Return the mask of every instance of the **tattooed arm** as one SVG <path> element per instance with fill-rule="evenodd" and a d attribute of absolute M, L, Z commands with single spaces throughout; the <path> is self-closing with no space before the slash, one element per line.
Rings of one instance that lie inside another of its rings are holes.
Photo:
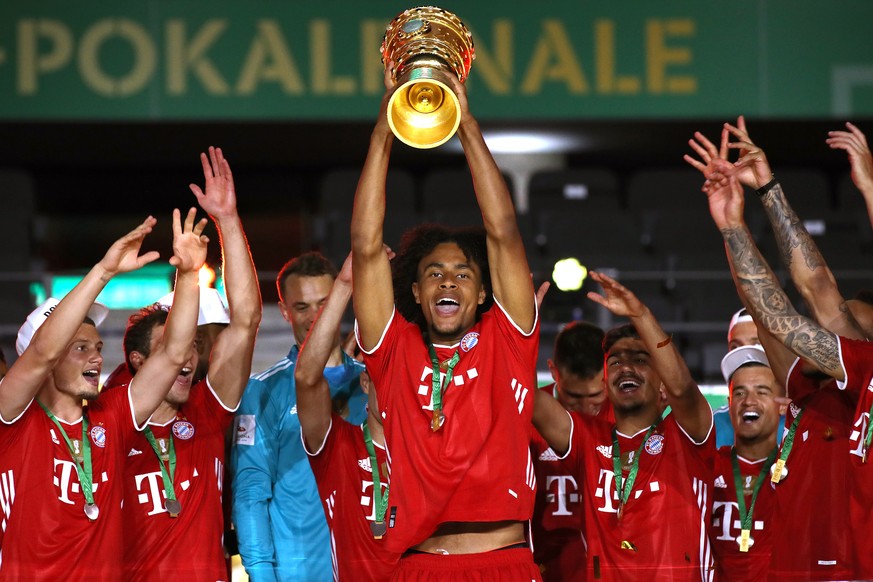
<path fill-rule="evenodd" d="M 839 358 L 838 337 L 810 319 L 799 315 L 780 286 L 774 273 L 761 255 L 743 219 L 743 190 L 735 175 L 719 179 L 708 179 L 704 186 L 709 202 L 710 212 L 725 241 L 726 252 L 735 272 L 739 293 L 758 323 L 793 352 L 811 363 L 824 373 L 840 381 L 845 380 L 845 373 Z M 725 161 L 722 169 L 727 170 L 730 165 Z"/>
<path fill-rule="evenodd" d="M 780 185 L 775 181 L 762 197 L 762 202 L 776 237 L 783 264 L 789 271 L 793 282 L 800 293 L 814 318 L 829 330 L 844 336 L 859 339 L 866 338 L 848 308 L 845 299 L 840 292 L 835 279 L 811 236 L 788 202 Z M 740 115 L 735 126 L 725 123 L 722 132 L 719 149 L 698 131 L 688 143 L 701 159 L 686 155 L 685 160 L 708 177 L 714 170 L 714 165 L 727 161 L 728 151 L 734 149 L 739 151 L 739 158 L 735 164 L 723 166 L 724 172 L 735 176 L 739 182 L 747 187 L 757 190 L 771 183 L 774 177 L 764 151 L 752 141 L 747 132 L 744 117 Z M 731 134 L 736 141 L 728 141 Z"/>
<path fill-rule="evenodd" d="M 789 270 L 793 282 L 810 311 L 813 318 L 827 329 L 839 335 L 857 339 L 866 339 L 851 313 L 832 273 L 814 240 L 791 206 L 778 181 L 761 196 L 762 203 L 775 235 L 783 266 Z M 744 118 L 740 116 L 736 127 L 725 123 L 725 127 L 737 140 L 728 144 L 728 149 L 740 149 L 740 157 L 734 166 L 739 181 L 746 186 L 756 190 L 770 183 L 773 176 L 765 155 L 761 148 L 753 143 L 746 130 Z"/>

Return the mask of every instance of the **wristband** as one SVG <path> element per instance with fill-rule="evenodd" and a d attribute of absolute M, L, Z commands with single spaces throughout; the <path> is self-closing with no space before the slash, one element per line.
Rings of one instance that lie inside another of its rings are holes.
<path fill-rule="evenodd" d="M 759 197 L 762 197 L 768 192 L 776 185 L 778 184 L 778 181 L 774 176 L 768 183 L 761 187 L 757 189 L 756 188 L 756 192 Z"/>

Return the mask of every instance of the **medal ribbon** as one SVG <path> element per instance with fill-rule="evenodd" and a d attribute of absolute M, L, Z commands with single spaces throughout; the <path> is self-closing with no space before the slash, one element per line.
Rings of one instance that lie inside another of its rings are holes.
<path fill-rule="evenodd" d="M 650 426 L 645 435 L 632 461 L 627 479 L 623 481 L 623 475 L 621 463 L 620 447 L 617 435 L 617 430 L 614 426 L 612 432 L 613 444 L 612 452 L 613 459 L 614 477 L 617 490 L 619 494 L 619 503 L 620 507 L 624 505 L 629 497 L 639 469 L 639 459 L 646 442 L 663 419 L 661 416 L 658 421 Z"/>
<path fill-rule="evenodd" d="M 460 353 L 456 351 L 447 363 L 446 376 L 445 385 L 441 381 L 441 373 L 440 364 L 435 349 L 432 344 L 429 344 L 429 352 L 432 362 L 432 389 L 433 413 L 432 430 L 437 431 L 440 427 L 440 421 L 442 406 L 442 397 L 443 385 L 447 389 L 453 377 L 453 370 L 460 358 Z"/>
<path fill-rule="evenodd" d="M 169 459 L 169 474 L 161 456 L 157 442 L 150 427 L 147 426 L 143 432 L 146 438 L 150 444 L 158 459 L 163 479 L 165 496 L 168 501 L 176 501 L 173 482 L 176 465 L 176 456 L 172 431 L 170 432 L 169 439 L 168 455 Z"/>
<path fill-rule="evenodd" d="M 731 453 L 734 481 L 742 530 L 751 531 L 752 517 L 757 497 L 762 486 L 765 480 L 765 476 L 768 472 L 775 459 L 778 449 L 775 447 L 765 461 L 756 479 L 752 493 L 751 503 L 747 511 L 741 473 L 737 456 L 736 449 L 732 447 Z"/>
<path fill-rule="evenodd" d="M 365 444 L 369 457 L 374 488 L 375 520 L 378 525 L 384 523 L 384 519 L 387 511 L 389 490 L 390 486 L 386 486 L 385 493 L 382 495 L 380 472 L 373 443 L 367 421 L 365 421 L 362 426 Z"/>
<path fill-rule="evenodd" d="M 37 401 L 40 406 L 56 426 L 64 439 L 76 467 L 83 494 L 87 504 L 94 505 L 93 488 L 91 450 L 88 435 L 88 429 L 89 425 L 86 413 L 83 410 L 82 419 L 82 443 L 84 467 L 80 465 L 75 455 L 73 446 L 65 430 L 61 427 L 60 423 L 53 413 L 45 406 L 41 402 Z"/>
<path fill-rule="evenodd" d="M 871 423 L 870 419 L 873 418 L 873 404 L 871 404 L 871 408 L 868 417 L 867 429 L 862 456 L 863 462 L 866 463 L 867 459 L 867 454 L 870 448 L 871 442 L 873 439 L 873 430 L 871 430 Z"/>
<path fill-rule="evenodd" d="M 803 409 L 801 409 L 793 421 L 784 439 L 779 456 L 779 458 L 776 462 L 775 469 L 771 479 L 774 483 L 778 483 L 781 479 L 782 468 L 784 468 L 793 446 L 795 436 L 799 421 L 803 413 Z"/>

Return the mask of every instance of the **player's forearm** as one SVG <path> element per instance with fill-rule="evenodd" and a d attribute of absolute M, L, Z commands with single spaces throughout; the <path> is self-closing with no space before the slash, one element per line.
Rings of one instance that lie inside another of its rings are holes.
<path fill-rule="evenodd" d="M 666 333 L 648 307 L 644 307 L 643 312 L 637 316 L 629 318 L 650 354 L 652 364 L 665 386 L 670 397 L 675 398 L 682 398 L 690 391 L 699 389 L 678 349 L 672 340 L 672 336 Z"/>
<path fill-rule="evenodd" d="M 241 221 L 235 213 L 233 216 L 217 218 L 216 225 L 220 238 L 223 257 L 223 272 L 232 327 L 248 330 L 253 336 L 256 332 L 262 316 L 262 304 L 256 270 Z"/>
<path fill-rule="evenodd" d="M 461 123 L 458 133 L 465 154 L 472 178 L 475 194 L 482 214 L 484 226 L 490 239 L 499 241 L 507 237 L 519 237 L 513 201 L 502 174 L 486 144 L 477 121 L 471 116 Z"/>
<path fill-rule="evenodd" d="M 745 224 L 721 229 L 738 284 L 738 291 L 742 294 L 756 321 L 797 355 L 808 360 L 824 372 L 839 379 L 843 374 L 839 358 L 836 337 L 805 317 L 799 315 L 778 282 L 777 278 L 758 250 Z"/>
<path fill-rule="evenodd" d="M 386 192 L 385 187 L 393 137 L 390 129 L 386 131 L 387 123 L 380 122 L 372 134 L 368 154 L 356 189 L 351 224 L 351 241 L 353 251 L 363 258 L 368 258 L 382 252 L 382 246 L 386 201 Z"/>
<path fill-rule="evenodd" d="M 761 197 L 763 205 L 775 235 L 783 265 L 789 270 L 794 284 L 807 304 L 814 310 L 817 298 L 821 296 L 823 290 L 836 288 L 836 282 L 819 249 L 812 237 L 789 203 L 780 184 L 777 183 Z"/>
<path fill-rule="evenodd" d="M 295 378 L 297 382 L 304 382 L 308 385 L 313 385 L 322 377 L 324 369 L 335 347 L 342 316 L 345 311 L 352 294 L 352 286 L 338 279 L 334 283 L 332 289 L 324 306 L 318 315 L 300 351 L 295 371 Z"/>
<path fill-rule="evenodd" d="M 181 271 L 177 272 L 173 304 L 168 315 L 164 333 L 159 350 L 165 363 L 171 367 L 181 368 L 188 358 L 195 338 L 199 311 L 199 272 L 195 271 Z"/>

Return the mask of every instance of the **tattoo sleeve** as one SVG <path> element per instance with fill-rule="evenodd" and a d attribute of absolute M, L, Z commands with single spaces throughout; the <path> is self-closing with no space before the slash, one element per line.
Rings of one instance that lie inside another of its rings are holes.
<path fill-rule="evenodd" d="M 794 250 L 798 249 L 807 269 L 813 270 L 827 265 L 824 260 L 817 246 L 801 220 L 787 201 L 781 186 L 778 182 L 774 187 L 763 196 L 762 201 L 769 220 L 775 233 L 783 264 L 789 270 L 793 269 Z"/>
<path fill-rule="evenodd" d="M 837 337 L 809 319 L 798 314 L 770 268 L 755 245 L 747 226 L 722 229 L 727 251 L 735 271 L 740 288 L 739 292 L 744 295 L 757 321 L 797 355 L 813 363 L 823 372 L 835 377 L 842 377 L 844 373 L 839 358 Z"/>

